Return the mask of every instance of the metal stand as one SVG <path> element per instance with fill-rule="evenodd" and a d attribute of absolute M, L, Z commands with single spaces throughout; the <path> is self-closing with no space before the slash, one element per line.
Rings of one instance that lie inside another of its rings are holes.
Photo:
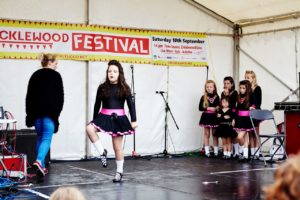
<path fill-rule="evenodd" d="M 130 65 L 132 77 L 131 89 L 132 93 L 132 100 L 135 107 L 135 94 L 136 96 L 134 85 L 134 66 L 132 65 Z M 140 156 L 136 151 L 136 138 L 134 133 L 133 135 L 133 146 L 132 157 L 140 157 Z"/>
<path fill-rule="evenodd" d="M 160 94 L 163 99 L 165 103 L 165 124 L 164 141 L 164 149 L 162 154 L 165 156 L 169 155 L 168 154 L 167 147 L 167 129 L 168 125 L 167 120 L 167 116 L 168 112 L 169 112 L 175 124 L 177 129 L 179 130 L 179 128 L 176 121 L 174 117 L 167 101 L 164 95 L 164 93 L 167 93 L 163 91 L 156 91 L 157 94 Z"/>

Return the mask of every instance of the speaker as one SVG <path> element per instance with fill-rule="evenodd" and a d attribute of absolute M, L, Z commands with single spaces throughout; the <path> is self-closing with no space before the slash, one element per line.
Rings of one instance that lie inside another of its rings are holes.
<path fill-rule="evenodd" d="M 21 129 L 21 130 L 17 130 L 16 134 L 16 138 L 13 138 L 12 131 L 9 131 L 7 140 L 9 145 L 13 146 L 14 142 L 15 139 L 16 141 L 16 147 L 15 151 L 18 153 L 22 153 L 27 155 L 27 160 L 29 164 L 32 164 L 36 159 L 36 145 L 37 135 L 34 129 Z M 45 159 L 45 163 L 47 167 L 50 163 L 50 149 Z"/>
<path fill-rule="evenodd" d="M 288 155 L 294 154 L 298 154 L 300 151 L 300 145 L 299 141 L 300 135 L 300 111 L 285 111 L 285 117 L 286 145 L 286 151 Z"/>

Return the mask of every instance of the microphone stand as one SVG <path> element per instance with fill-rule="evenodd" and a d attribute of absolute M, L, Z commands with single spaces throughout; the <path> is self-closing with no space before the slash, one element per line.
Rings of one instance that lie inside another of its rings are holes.
<path fill-rule="evenodd" d="M 165 139 L 164 142 L 164 149 L 162 154 L 165 156 L 169 155 L 168 154 L 167 147 L 167 126 L 168 128 L 167 121 L 167 116 L 168 112 L 169 112 L 172 118 L 174 123 L 175 123 L 177 129 L 179 130 L 178 124 L 177 123 L 174 117 L 167 101 L 164 95 L 164 93 L 167 93 L 162 91 L 157 91 L 156 93 L 158 94 L 159 93 L 163 99 L 165 103 L 165 122 L 164 139 Z"/>
<path fill-rule="evenodd" d="M 131 88 L 133 97 L 132 100 L 135 107 L 135 95 L 136 95 L 134 87 L 134 66 L 132 65 L 130 65 L 131 70 L 132 78 Z M 140 156 L 136 151 L 136 141 L 135 134 L 133 134 L 133 146 L 132 157 L 140 157 Z"/>

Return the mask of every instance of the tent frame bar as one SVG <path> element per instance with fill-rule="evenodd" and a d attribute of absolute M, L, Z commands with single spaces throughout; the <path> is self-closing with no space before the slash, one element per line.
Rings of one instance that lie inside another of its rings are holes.
<path fill-rule="evenodd" d="M 239 51 L 249 58 L 264 70 L 268 73 L 279 82 L 288 89 L 292 92 L 294 90 L 290 87 L 284 82 L 273 73 L 266 67 L 262 64 L 259 62 L 245 51 L 238 46 L 239 47 L 237 47 Z"/>
<path fill-rule="evenodd" d="M 234 22 L 233 22 L 230 20 L 221 15 L 200 4 L 194 0 L 182 0 L 189 4 L 195 7 L 201 11 L 216 19 L 221 22 L 231 27 L 232 29 L 234 26 Z"/>
<path fill-rule="evenodd" d="M 248 19 L 244 19 L 236 21 L 235 23 L 240 25 L 241 27 L 252 26 L 269 23 L 273 23 L 275 22 L 282 21 L 290 19 L 296 19 L 300 17 L 300 11 L 296 11 L 298 12 L 293 12 L 277 15 L 270 16 L 266 17 L 258 18 Z"/>
<path fill-rule="evenodd" d="M 262 34 L 269 33 L 278 32 L 292 30 L 300 29 L 300 26 L 294 26 L 296 27 L 292 27 L 277 29 L 263 31 L 259 31 L 257 32 L 247 33 L 243 34 L 243 36 L 247 36 L 251 35 Z"/>

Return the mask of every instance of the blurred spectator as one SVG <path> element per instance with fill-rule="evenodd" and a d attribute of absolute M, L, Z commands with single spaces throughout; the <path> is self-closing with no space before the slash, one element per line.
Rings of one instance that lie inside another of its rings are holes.
<path fill-rule="evenodd" d="M 268 200 L 296 200 L 300 199 L 300 157 L 299 155 L 297 156 L 291 157 L 276 170 L 275 175 L 275 181 L 272 185 L 268 186 L 263 189 L 265 193 L 265 199 Z"/>
<path fill-rule="evenodd" d="M 59 188 L 52 193 L 50 197 L 50 200 L 86 200 L 86 199 L 83 195 L 77 188 L 71 187 L 63 187 Z"/>

